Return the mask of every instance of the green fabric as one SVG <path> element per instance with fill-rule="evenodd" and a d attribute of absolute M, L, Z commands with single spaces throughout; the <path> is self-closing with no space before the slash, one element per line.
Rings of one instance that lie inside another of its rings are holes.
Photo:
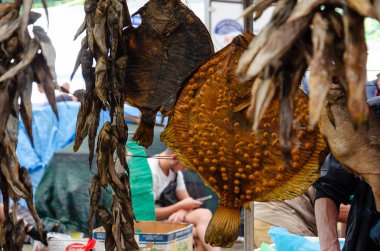
<path fill-rule="evenodd" d="M 146 153 L 144 148 L 131 141 L 127 143 L 127 147 L 128 151 L 132 154 L 132 159 L 128 163 L 129 168 L 130 172 L 130 180 L 132 197 L 133 209 L 135 216 L 137 220 L 147 220 L 152 221 L 156 220 L 155 213 L 155 207 L 153 191 L 152 175 L 148 163 Z"/>
<path fill-rule="evenodd" d="M 48 231 L 52 230 L 54 222 L 60 222 L 60 226 L 54 231 L 64 232 L 79 231 L 88 234 L 89 202 L 88 185 L 90 182 L 93 174 L 97 172 L 96 166 L 90 170 L 88 164 L 88 154 L 78 154 L 56 153 L 49 162 L 43 177 L 37 189 L 35 197 L 35 204 L 37 212 L 46 227 Z M 102 194 L 100 204 L 110 207 L 111 195 L 111 188 L 106 191 L 102 189 Z M 99 220 L 95 220 L 95 226 L 100 226 Z"/>

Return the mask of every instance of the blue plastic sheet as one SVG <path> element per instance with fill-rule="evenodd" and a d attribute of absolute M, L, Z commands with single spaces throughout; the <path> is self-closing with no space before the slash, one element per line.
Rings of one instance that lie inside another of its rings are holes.
<path fill-rule="evenodd" d="M 302 236 L 289 233 L 289 231 L 283 228 L 279 227 L 272 226 L 269 231 L 269 235 L 275 244 L 276 250 L 287 251 L 320 251 L 320 246 L 319 241 L 311 240 Z M 344 244 L 344 240 L 339 240 L 341 249 Z"/>

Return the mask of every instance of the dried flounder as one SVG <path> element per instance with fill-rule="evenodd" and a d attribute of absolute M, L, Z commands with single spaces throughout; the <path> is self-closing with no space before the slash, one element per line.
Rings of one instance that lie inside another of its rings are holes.
<path fill-rule="evenodd" d="M 279 103 L 278 96 L 273 99 L 263 115 L 256 134 L 251 131 L 251 125 L 245 116 L 251 97 L 250 92 L 252 81 L 242 86 L 235 75 L 238 60 L 242 52 L 246 49 L 251 38 L 249 33 L 235 38 L 232 43 L 217 53 L 190 75 L 177 101 L 167 127 L 161 135 L 161 139 L 178 154 L 181 161 L 188 167 L 198 172 L 204 182 L 216 192 L 220 199 L 219 205 L 207 229 L 205 241 L 214 246 L 231 247 L 238 236 L 240 221 L 240 213 L 242 206 L 248 206 L 249 201 L 277 201 L 292 198 L 304 192 L 318 177 L 319 156 L 325 145 L 318 128 L 312 129 L 307 126 L 308 121 L 307 96 L 300 89 L 294 98 L 295 112 L 291 130 L 291 158 L 287 162 L 283 157 L 279 143 Z"/>
<path fill-rule="evenodd" d="M 153 138 L 153 130 L 156 114 L 159 110 L 164 115 L 168 115 L 175 101 L 177 93 L 183 81 L 198 64 L 214 52 L 210 36 L 206 28 L 196 15 L 179 0 L 151 0 L 138 11 L 142 18 L 142 24 L 137 28 L 129 28 L 124 36 L 127 41 L 128 58 L 126 72 L 126 101 L 130 104 L 139 108 L 142 113 L 141 121 L 134 135 L 134 140 L 146 147 L 151 145 Z"/>

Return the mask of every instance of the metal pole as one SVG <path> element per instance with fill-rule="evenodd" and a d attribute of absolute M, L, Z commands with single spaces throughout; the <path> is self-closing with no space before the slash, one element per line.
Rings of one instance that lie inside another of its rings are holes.
<path fill-rule="evenodd" d="M 244 30 L 253 33 L 253 19 L 252 15 L 250 16 L 245 16 L 244 19 Z M 243 9 L 245 9 L 251 5 L 253 4 L 253 0 L 243 0 Z"/>
<path fill-rule="evenodd" d="M 244 251 L 253 251 L 254 249 L 254 202 L 250 202 L 250 210 L 244 208 Z"/>

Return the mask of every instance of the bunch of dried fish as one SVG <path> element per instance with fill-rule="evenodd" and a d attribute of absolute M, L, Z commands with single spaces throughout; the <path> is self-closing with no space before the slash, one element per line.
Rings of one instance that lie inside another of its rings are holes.
<path fill-rule="evenodd" d="M 129 185 L 129 176 L 115 170 L 115 162 L 119 161 L 121 166 L 129 173 L 125 157 L 125 145 L 128 134 L 128 128 L 124 120 L 124 103 L 128 102 L 142 110 L 142 119 L 134 138 L 140 144 L 148 146 L 152 143 L 156 112 L 160 111 L 165 114 L 170 111 L 181 83 L 197 64 L 213 53 L 213 46 L 207 30 L 196 16 L 178 0 L 151 0 L 137 12 L 142 16 L 142 24 L 137 28 L 131 27 L 131 21 L 126 1 L 122 0 L 86 0 L 84 6 L 86 14 L 85 19 L 75 36 L 76 39 L 82 32 L 86 31 L 74 69 L 73 75 L 78 67 L 82 65 L 82 74 L 86 84 L 86 91 L 78 115 L 74 151 L 78 150 L 84 138 L 88 135 L 90 152 L 89 160 L 91 165 L 94 153 L 95 141 L 101 109 L 110 109 L 111 121 L 104 124 L 99 134 L 96 152 L 97 156 L 98 176 L 94 178 L 90 186 L 91 208 L 89 225 L 92 232 L 94 214 L 101 213 L 105 230 L 112 230 L 112 234 L 108 233 L 106 243 L 110 248 L 115 246 L 119 249 L 134 250 L 138 248 L 133 235 L 133 215 Z M 108 213 L 98 205 L 100 189 L 111 185 L 115 193 L 113 200 L 112 213 Z M 92 66 L 95 58 L 96 65 Z M 113 215 L 112 219 L 107 215 Z"/>
<path fill-rule="evenodd" d="M 295 115 L 291 125 L 290 152 L 290 158 L 286 160 L 282 157 L 279 136 L 279 109 L 280 103 L 278 95 L 272 100 L 258 125 L 256 134 L 251 131 L 251 123 L 246 117 L 247 109 L 251 102 L 251 90 L 253 80 L 241 85 L 235 75 L 238 59 L 247 48 L 248 44 L 252 39 L 252 35 L 246 33 L 242 36 L 238 36 L 226 47 L 211 57 L 191 74 L 179 96 L 169 120 L 168 126 L 161 135 L 161 139 L 176 152 L 181 161 L 188 167 L 194 170 L 202 177 L 203 181 L 217 193 L 220 199 L 219 205 L 207 229 L 205 240 L 213 246 L 231 247 L 234 243 L 238 235 L 240 220 L 240 214 L 242 206 L 249 206 L 249 201 L 277 201 L 292 198 L 304 192 L 318 177 L 318 169 L 320 156 L 325 145 L 319 130 L 307 127 L 308 120 L 307 97 L 300 89 L 292 100 L 296 106 Z"/>
<path fill-rule="evenodd" d="M 183 81 L 201 61 L 213 54 L 214 50 L 210 36 L 206 28 L 197 16 L 179 0 L 151 0 L 136 13 L 142 16 L 142 24 L 137 28 L 131 27 L 126 33 L 128 57 L 126 73 L 126 101 L 130 104 L 139 108 L 142 114 L 141 122 L 134 135 L 134 140 L 146 147 L 151 145 L 153 138 L 153 129 L 156 118 L 156 114 L 159 110 L 165 117 L 170 112 L 176 99 L 177 92 L 180 88 Z"/>
<path fill-rule="evenodd" d="M 55 50 L 45 32 L 40 26 L 33 26 L 33 39 L 28 32 L 27 26 L 33 24 L 41 15 L 31 11 L 32 1 L 17 1 L 13 2 L 0 3 L 0 124 L 0 188 L 3 195 L 4 205 L 5 222 L 0 222 L 0 246 L 6 250 L 22 250 L 23 241 L 25 234 L 23 221 L 17 221 L 16 210 L 19 198 L 24 198 L 37 225 L 42 239 L 42 225 L 33 205 L 33 187 L 27 169 L 19 165 L 15 150 L 18 138 L 18 115 L 20 114 L 31 141 L 33 144 L 32 129 L 32 117 L 31 94 L 33 81 L 42 85 L 53 110 L 58 118 L 54 91 L 57 87 L 54 68 L 55 60 Z M 14 202 L 12 218 L 9 214 L 10 210 L 9 205 L 11 198 Z M 45 8 L 47 14 L 46 2 L 42 1 Z"/>
<path fill-rule="evenodd" d="M 125 43 L 123 41 L 123 28 L 132 26 L 126 1 L 112 0 L 86 0 L 84 4 L 86 15 L 83 23 L 75 35 L 75 40 L 82 32 L 86 31 L 86 35 L 82 41 L 81 49 L 78 55 L 72 77 L 80 64 L 82 69 L 82 75 L 85 81 L 86 89 L 78 115 L 76 129 L 76 137 L 74 147 L 74 151 L 78 150 L 84 138 L 88 136 L 90 153 L 89 160 L 91 167 L 94 154 L 96 133 L 99 125 L 100 111 L 107 108 L 110 110 L 111 123 L 106 122 L 99 133 L 96 152 L 98 173 L 92 180 L 89 188 L 90 198 L 90 214 L 89 223 L 90 235 L 92 235 L 94 216 L 99 213 L 99 202 L 101 187 L 106 188 L 111 185 L 115 193 L 113 200 L 112 214 L 120 213 L 116 216 L 102 222 L 105 229 L 113 232 L 107 235 L 106 243 L 112 251 L 116 245 L 119 251 L 123 246 L 129 250 L 137 250 L 138 246 L 130 232 L 133 227 L 133 221 L 134 217 L 131 205 L 131 197 L 129 193 L 129 181 L 128 176 L 118 175 L 115 169 L 114 153 L 124 170 L 129 171 L 125 158 L 125 146 L 128 134 L 128 129 L 124 120 L 125 84 L 125 73 L 127 60 Z M 123 204 L 115 202 L 123 199 Z M 130 228 L 122 228 L 126 224 Z M 95 58 L 96 64 L 94 68 L 93 64 Z M 125 220 L 121 221 L 121 214 Z M 104 214 L 104 210 L 100 211 Z"/>
<path fill-rule="evenodd" d="M 255 120 L 253 129 L 256 130 L 262 115 L 275 94 L 279 94 L 281 102 L 281 124 L 284 129 L 281 134 L 282 147 L 289 148 L 289 136 L 294 103 L 290 97 L 294 96 L 308 65 L 310 69 L 310 77 L 309 82 L 310 92 L 309 107 L 310 111 L 309 122 L 312 127 L 316 124 L 326 103 L 326 97 L 334 76 L 335 76 L 347 93 L 348 97 L 347 105 L 351 119 L 356 127 L 366 122 L 368 117 L 368 107 L 365 101 L 366 60 L 367 56 L 364 29 L 364 16 L 380 19 L 380 1 L 348 1 L 326 0 L 297 1 L 293 0 L 262 0 L 246 12 L 255 14 L 256 20 L 272 3 L 276 5 L 271 21 L 258 35 L 240 59 L 237 72 L 242 81 L 256 79 L 252 89 L 252 99 L 264 100 L 253 102 L 250 111 L 250 116 Z"/>
<path fill-rule="evenodd" d="M 377 119 L 366 103 L 365 90 L 367 51 L 364 28 L 364 17 L 369 17 L 380 20 L 380 0 L 348 1 L 325 0 L 299 1 L 282 0 L 262 1 L 249 11 L 255 12 L 257 19 L 270 3 L 277 3 L 271 22 L 265 28 L 250 45 L 248 50 L 242 55 L 237 72 L 243 81 L 255 78 L 255 83 L 252 89 L 253 97 L 264 102 L 253 102 L 249 113 L 254 119 L 254 125 L 257 125 L 270 100 L 279 92 L 281 103 L 281 126 L 289 129 L 293 111 L 292 97 L 300 83 L 301 77 L 306 70 L 306 66 L 310 66 L 310 75 L 309 84 L 310 92 L 309 107 L 310 111 L 309 122 L 312 127 L 320 120 L 320 128 L 326 139 L 334 156 L 351 171 L 359 175 L 367 181 L 371 186 L 374 193 L 377 209 L 380 210 L 380 174 L 376 164 L 379 159 L 379 125 Z M 286 129 L 281 134 L 284 147 L 288 147 L 289 135 L 290 131 Z"/>

